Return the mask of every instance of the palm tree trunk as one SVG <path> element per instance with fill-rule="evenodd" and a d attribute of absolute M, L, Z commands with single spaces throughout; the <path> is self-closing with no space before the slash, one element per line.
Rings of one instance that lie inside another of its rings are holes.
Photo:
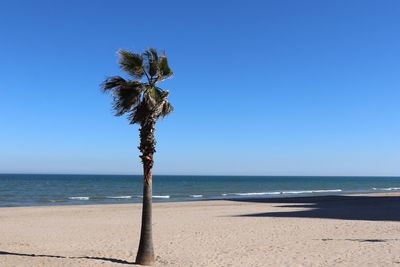
<path fill-rule="evenodd" d="M 139 148 L 142 153 L 142 159 L 144 174 L 143 202 L 142 213 L 142 218 L 141 233 L 139 247 L 136 259 L 136 264 L 147 265 L 153 265 L 155 261 L 154 256 L 152 233 L 152 168 L 154 163 L 153 158 L 153 154 L 155 151 L 155 140 L 154 135 L 155 127 L 155 120 L 150 120 L 146 123 L 143 123 L 140 131 L 141 143 Z"/>
<path fill-rule="evenodd" d="M 154 253 L 152 237 L 152 168 L 146 163 L 146 159 L 143 164 L 144 170 L 144 184 L 143 197 L 142 218 L 141 233 L 139 247 L 137 256 L 136 263 L 144 265 L 152 265 L 154 262 Z"/>

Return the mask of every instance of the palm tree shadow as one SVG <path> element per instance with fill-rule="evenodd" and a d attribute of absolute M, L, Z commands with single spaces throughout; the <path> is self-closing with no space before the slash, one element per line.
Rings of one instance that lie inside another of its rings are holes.
<path fill-rule="evenodd" d="M 135 262 L 131 262 L 119 259 L 110 258 L 100 257 L 89 257 L 91 256 L 75 257 L 64 256 L 54 255 L 32 254 L 18 253 L 12 252 L 0 251 L 0 255 L 22 256 L 33 257 L 42 257 L 53 258 L 72 259 L 87 259 L 98 260 L 107 261 L 115 263 L 125 264 L 136 265 L 136 263 Z"/>
<path fill-rule="evenodd" d="M 135 262 L 131 262 L 124 260 L 116 259 L 112 258 L 98 257 L 92 257 L 87 256 L 83 257 L 79 257 L 77 258 L 84 259 L 92 259 L 96 260 L 109 261 L 115 263 L 125 264 L 136 265 L 136 263 Z"/>
<path fill-rule="evenodd" d="M 271 212 L 236 215 L 240 217 L 285 217 L 308 218 L 320 218 L 331 219 L 354 220 L 381 221 L 400 221 L 400 196 L 360 196 L 342 195 L 340 196 L 326 196 L 304 197 L 285 198 L 265 199 L 231 199 L 231 201 L 266 203 L 274 203 L 279 204 L 273 207 L 292 208 L 305 208 L 301 210 L 276 212 Z"/>

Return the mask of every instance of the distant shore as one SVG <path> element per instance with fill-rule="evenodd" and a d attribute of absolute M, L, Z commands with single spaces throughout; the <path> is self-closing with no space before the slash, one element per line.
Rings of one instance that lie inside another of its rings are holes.
<path fill-rule="evenodd" d="M 324 196 L 264 199 L 252 199 L 158 203 L 154 203 L 154 240 L 158 266 L 371 266 L 393 266 L 400 263 L 400 193 Z M 141 204 L 110 204 L 108 205 L 88 205 L 17 207 L 0 208 L 0 266 L 99 266 L 121 266 L 125 264 L 134 263 L 139 235 Z"/>

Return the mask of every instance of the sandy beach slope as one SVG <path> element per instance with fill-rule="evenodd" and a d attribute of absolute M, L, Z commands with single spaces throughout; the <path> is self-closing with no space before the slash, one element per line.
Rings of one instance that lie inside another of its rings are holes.
<path fill-rule="evenodd" d="M 400 193 L 390 194 L 359 195 L 244 201 L 209 201 L 177 203 L 154 203 L 154 239 L 157 258 L 157 266 L 353 266 L 400 266 Z M 127 266 L 134 263 L 139 234 L 141 205 L 135 204 L 122 204 L 120 205 L 100 205 L 0 208 L 0 266 Z"/>

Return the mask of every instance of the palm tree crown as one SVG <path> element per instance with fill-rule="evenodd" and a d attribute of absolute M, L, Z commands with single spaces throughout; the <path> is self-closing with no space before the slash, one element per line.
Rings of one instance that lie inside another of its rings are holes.
<path fill-rule="evenodd" d="M 131 124 L 137 123 L 141 125 L 150 117 L 156 120 L 167 115 L 173 111 L 173 108 L 167 99 L 169 92 L 158 87 L 156 84 L 174 75 L 169 66 L 165 52 L 160 57 L 156 49 L 151 48 L 142 54 L 135 53 L 124 50 L 118 51 L 121 57 L 119 62 L 121 69 L 134 78 L 133 80 L 127 80 L 119 76 L 109 77 L 102 85 L 104 92 L 111 91 L 114 99 L 114 103 L 113 107 L 116 112 L 116 117 L 127 113 Z"/>

